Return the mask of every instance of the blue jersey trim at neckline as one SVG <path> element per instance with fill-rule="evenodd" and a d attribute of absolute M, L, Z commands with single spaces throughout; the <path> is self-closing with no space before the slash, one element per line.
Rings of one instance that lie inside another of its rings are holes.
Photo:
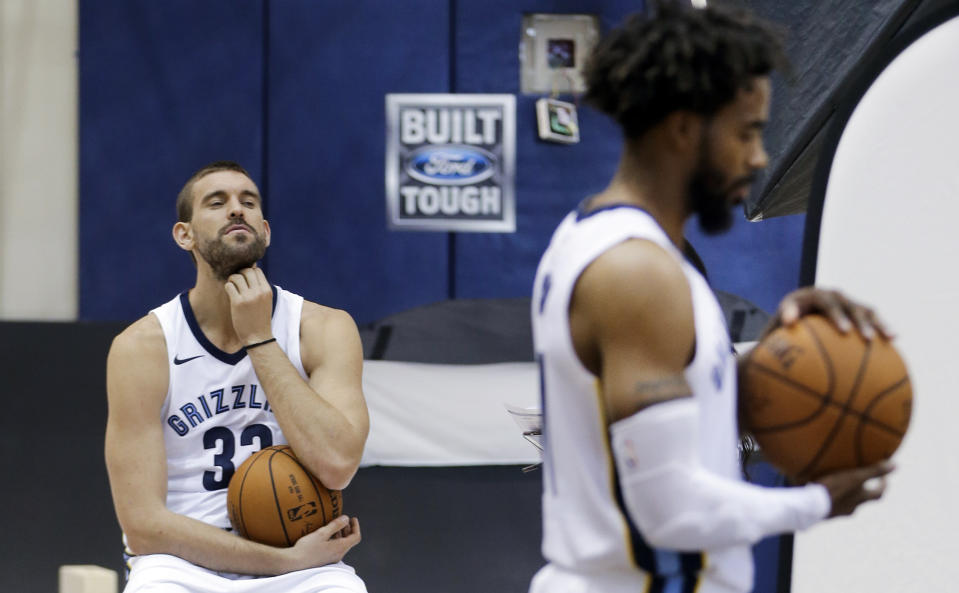
<path fill-rule="evenodd" d="M 188 295 L 189 291 L 184 291 L 180 296 L 181 307 L 189 327 L 195 338 L 199 343 L 210 355 L 223 362 L 230 365 L 235 365 L 246 357 L 246 349 L 242 348 L 238 351 L 233 353 L 229 353 L 222 350 L 215 346 L 205 335 L 199 326 L 189 301 Z M 272 308 L 272 313 L 275 313 L 278 297 L 277 287 L 271 285 L 273 295 Z"/>
<path fill-rule="evenodd" d="M 650 216 L 657 225 L 661 227 L 658 222 L 647 209 L 633 204 L 619 203 L 606 205 L 592 210 L 586 210 L 586 206 L 591 198 L 586 198 L 576 207 L 577 218 L 577 222 L 596 214 L 610 210 L 622 208 L 626 208 L 638 210 L 645 213 Z"/>

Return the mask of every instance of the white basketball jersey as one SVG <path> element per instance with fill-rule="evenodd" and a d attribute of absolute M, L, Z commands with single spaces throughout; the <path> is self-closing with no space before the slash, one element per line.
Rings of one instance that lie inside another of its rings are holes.
<path fill-rule="evenodd" d="M 662 592 L 751 591 L 753 566 L 749 546 L 689 553 L 650 548 L 629 518 L 619 488 L 598 378 L 586 370 L 575 353 L 570 331 L 568 312 L 573 288 L 584 269 L 606 250 L 628 239 L 646 239 L 664 248 L 681 265 L 690 285 L 695 323 L 695 354 L 684 375 L 701 409 L 700 455 L 704 468 L 729 479 L 740 480 L 736 400 L 736 376 L 735 361 L 722 310 L 704 278 L 681 254 L 650 214 L 633 206 L 617 205 L 586 213 L 575 211 L 568 215 L 556 230 L 537 270 L 532 305 L 534 345 L 540 366 L 544 416 L 543 515 L 544 525 L 543 554 L 552 565 L 542 572 L 578 575 L 578 579 L 606 578 L 604 590 Z"/>
<path fill-rule="evenodd" d="M 268 395 L 262 388 L 245 349 L 234 353 L 224 352 L 211 343 L 200 330 L 185 292 L 152 312 L 160 321 L 166 341 L 170 372 L 168 392 L 161 412 L 167 460 L 168 485 L 167 506 L 170 510 L 222 528 L 230 528 L 226 505 L 227 486 L 236 468 L 254 452 L 271 445 L 287 444 L 269 404 Z M 300 323 L 303 297 L 275 287 L 272 326 L 273 336 L 303 378 L 308 379 L 300 359 Z"/>

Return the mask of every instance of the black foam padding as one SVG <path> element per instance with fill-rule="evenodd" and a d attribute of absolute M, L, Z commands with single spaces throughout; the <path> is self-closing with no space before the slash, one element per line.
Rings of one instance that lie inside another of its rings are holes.
<path fill-rule="evenodd" d="M 433 468 L 370 467 L 362 469 L 344 492 L 344 513 L 359 518 L 363 541 L 344 558 L 365 581 L 370 592 L 387 591 L 394 593 L 454 592 L 461 593 L 527 593 L 531 577 L 544 563 L 540 552 L 541 528 L 541 473 L 539 469 L 525 474 L 519 465 Z"/>
<path fill-rule="evenodd" d="M 122 571 L 122 549 L 121 532 L 114 514 L 104 461 L 103 445 L 106 417 L 105 362 L 110 343 L 125 324 L 109 323 L 5 323 L 0 323 L 0 370 L 3 410 L 0 414 L 0 449 L 3 453 L 3 486 L 0 490 L 0 508 L 4 509 L 0 556 L 0 590 L 22 593 L 49 593 L 57 590 L 58 567 L 63 564 L 95 564 Z"/>

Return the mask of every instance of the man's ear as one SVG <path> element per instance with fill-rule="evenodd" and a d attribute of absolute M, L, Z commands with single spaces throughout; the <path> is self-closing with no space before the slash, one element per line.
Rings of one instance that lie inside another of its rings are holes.
<path fill-rule="evenodd" d="M 180 248 L 186 251 L 192 252 L 195 246 L 195 242 L 191 224 L 186 222 L 177 222 L 172 229 L 172 233 L 174 240 Z"/>
<path fill-rule="evenodd" d="M 263 219 L 263 225 L 265 237 L 265 243 L 268 248 L 271 242 L 271 232 L 269 222 Z"/>
<path fill-rule="evenodd" d="M 698 155 L 705 130 L 705 121 L 702 115 L 687 110 L 677 110 L 668 115 L 664 121 L 665 134 L 670 146 L 678 152 Z"/>

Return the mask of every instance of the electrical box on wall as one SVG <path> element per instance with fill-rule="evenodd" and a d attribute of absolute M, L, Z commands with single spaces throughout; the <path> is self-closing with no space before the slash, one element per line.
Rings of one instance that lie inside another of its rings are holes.
<path fill-rule="evenodd" d="M 525 94 L 566 93 L 582 93 L 585 89 L 582 73 L 584 63 L 599 39 L 599 23 L 597 15 L 581 14 L 556 14 L 535 13 L 523 15 L 520 45 L 521 79 L 521 92 Z"/>

